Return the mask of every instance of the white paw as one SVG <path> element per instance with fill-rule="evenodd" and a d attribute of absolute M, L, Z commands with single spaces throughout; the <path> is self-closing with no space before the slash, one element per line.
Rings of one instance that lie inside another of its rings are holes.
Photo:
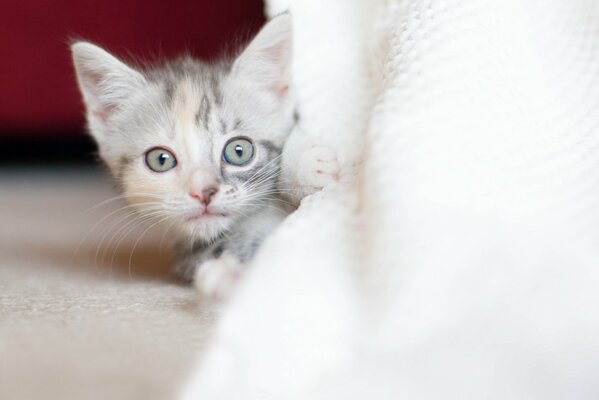
<path fill-rule="evenodd" d="M 202 295 L 214 299 L 224 299 L 229 295 L 240 278 L 242 273 L 242 264 L 235 256 L 225 253 L 218 258 L 208 260 L 201 264 L 197 270 L 195 276 L 195 285 Z"/>
<path fill-rule="evenodd" d="M 282 173 L 280 185 L 291 201 L 299 203 L 303 198 L 316 192 L 333 183 L 339 181 L 341 174 L 341 167 L 337 153 L 334 148 L 323 144 L 315 138 L 307 135 L 300 131 L 292 132 L 292 133 L 285 145 L 283 152 Z"/>
<path fill-rule="evenodd" d="M 302 185 L 314 188 L 318 190 L 323 188 L 330 184 L 338 181 L 340 176 L 340 166 L 335 152 L 327 146 L 312 146 L 306 150 L 300 155 L 298 173 L 298 180 Z"/>

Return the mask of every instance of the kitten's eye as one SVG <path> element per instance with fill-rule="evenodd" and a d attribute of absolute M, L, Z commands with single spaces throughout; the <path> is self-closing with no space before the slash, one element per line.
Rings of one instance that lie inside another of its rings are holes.
<path fill-rule="evenodd" d="M 238 138 L 232 140 L 228 142 L 224 149 L 223 156 L 224 160 L 228 163 L 233 165 L 240 166 L 245 164 L 251 160 L 254 154 L 254 149 L 253 145 L 249 140 L 242 138 Z"/>
<path fill-rule="evenodd" d="M 175 167 L 177 163 L 175 156 L 169 151 L 163 148 L 157 147 L 151 149 L 147 152 L 145 157 L 145 161 L 148 167 L 152 170 L 156 172 L 165 172 Z"/>

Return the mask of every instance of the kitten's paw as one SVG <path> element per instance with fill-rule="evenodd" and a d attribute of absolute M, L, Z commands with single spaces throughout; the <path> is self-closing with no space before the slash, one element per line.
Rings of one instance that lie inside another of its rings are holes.
<path fill-rule="evenodd" d="M 325 146 L 312 146 L 302 153 L 299 160 L 298 179 L 303 185 L 319 190 L 330 184 L 338 181 L 340 176 L 340 165 L 335 152 L 331 149 Z"/>
<path fill-rule="evenodd" d="M 282 177 L 279 184 L 292 202 L 299 203 L 303 198 L 316 192 L 331 184 L 339 181 L 342 174 L 342 167 L 335 149 L 323 144 L 319 141 L 298 131 L 291 134 L 283 150 Z"/>
<path fill-rule="evenodd" d="M 224 299 L 229 295 L 240 278 L 242 273 L 242 263 L 234 256 L 225 253 L 218 258 L 208 260 L 201 264 L 198 268 L 195 275 L 195 285 L 202 295 L 214 299 Z"/>

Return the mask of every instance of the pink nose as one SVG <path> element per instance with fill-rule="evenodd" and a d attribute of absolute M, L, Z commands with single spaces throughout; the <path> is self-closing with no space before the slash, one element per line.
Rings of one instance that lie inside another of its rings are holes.
<path fill-rule="evenodd" d="M 196 199 L 202 203 L 206 205 L 208 205 L 210 202 L 213 196 L 218 192 L 218 188 L 213 186 L 210 186 L 205 188 L 198 192 L 194 191 L 190 193 L 190 196 Z"/>

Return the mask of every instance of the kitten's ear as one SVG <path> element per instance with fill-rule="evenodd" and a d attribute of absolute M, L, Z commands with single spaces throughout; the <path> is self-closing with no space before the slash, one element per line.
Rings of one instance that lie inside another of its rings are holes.
<path fill-rule="evenodd" d="M 283 97 L 287 93 L 290 81 L 292 45 L 292 24 L 291 15 L 283 14 L 274 18 L 265 25 L 235 62 L 233 66 L 233 72 L 251 80 L 279 97 Z"/>
<path fill-rule="evenodd" d="M 101 128 L 105 121 L 115 109 L 122 105 L 125 100 L 135 91 L 141 88 L 145 84 L 145 79 L 142 74 L 134 70 L 98 46 L 85 42 L 77 42 L 71 45 L 71 49 L 78 82 L 87 110 L 90 126 L 94 135 L 98 135 Z"/>

